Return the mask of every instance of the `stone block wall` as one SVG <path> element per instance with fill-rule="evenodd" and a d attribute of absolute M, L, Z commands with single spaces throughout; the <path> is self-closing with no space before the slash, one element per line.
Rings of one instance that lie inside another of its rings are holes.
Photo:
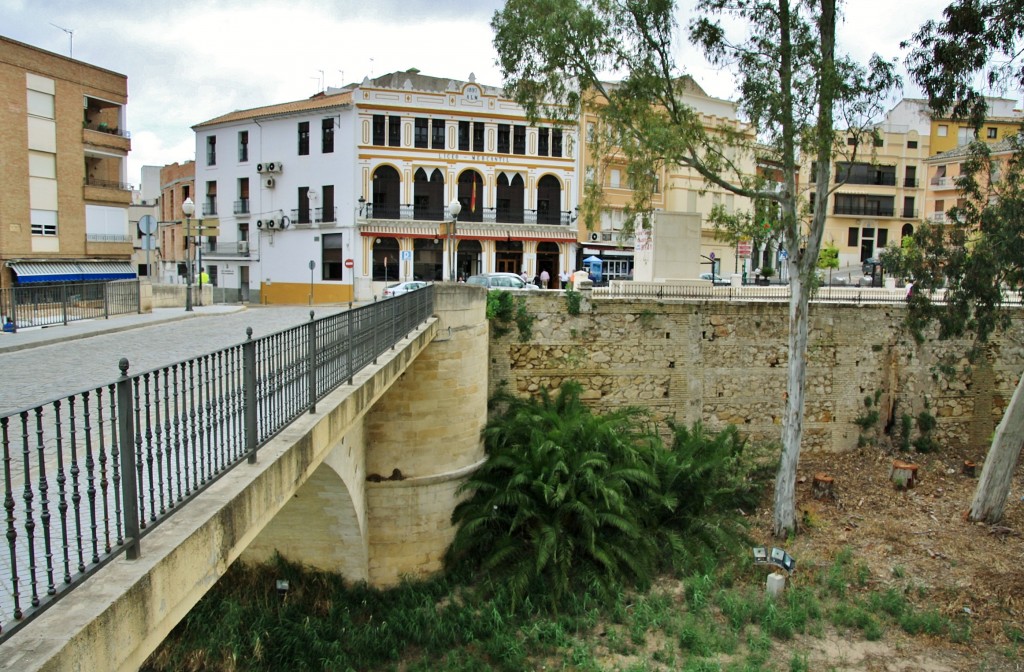
<path fill-rule="evenodd" d="M 788 307 L 787 303 L 684 301 L 584 298 L 582 314 L 569 316 L 563 292 L 546 292 L 527 295 L 528 310 L 536 317 L 531 343 L 520 343 L 516 332 L 490 342 L 490 386 L 492 394 L 503 380 L 518 394 L 533 394 L 542 388 L 556 389 L 567 378 L 581 382 L 585 399 L 601 410 L 630 404 L 648 407 L 656 418 L 691 424 L 699 419 L 714 430 L 734 423 L 754 441 L 779 439 L 784 408 L 788 357 Z M 811 304 L 804 434 L 804 450 L 843 450 L 855 447 L 861 430 L 853 421 L 865 411 L 864 398 L 879 393 L 879 433 L 898 431 L 901 415 L 927 411 L 939 421 L 932 437 L 941 442 L 984 450 L 1024 367 L 1021 319 L 988 346 L 983 360 L 971 365 L 966 357 L 968 341 L 938 341 L 933 337 L 918 345 L 903 325 L 905 305 Z"/>

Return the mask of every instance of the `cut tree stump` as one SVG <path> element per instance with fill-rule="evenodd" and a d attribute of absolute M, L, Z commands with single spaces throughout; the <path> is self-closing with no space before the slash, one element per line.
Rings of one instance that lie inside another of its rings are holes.
<path fill-rule="evenodd" d="M 962 473 L 969 477 L 975 477 L 976 464 L 972 461 L 968 460 L 964 460 L 962 467 Z"/>
<path fill-rule="evenodd" d="M 814 475 L 812 483 L 812 495 L 815 499 L 822 500 L 826 499 L 831 500 L 835 499 L 834 482 L 834 478 L 823 472 L 819 472 Z"/>
<path fill-rule="evenodd" d="M 909 489 L 914 487 L 917 483 L 917 475 L 918 465 L 897 460 L 893 462 L 890 479 L 899 489 Z"/>

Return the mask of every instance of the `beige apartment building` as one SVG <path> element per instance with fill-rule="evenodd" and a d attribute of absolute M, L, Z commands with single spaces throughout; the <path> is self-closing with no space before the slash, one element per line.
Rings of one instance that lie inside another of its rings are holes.
<path fill-rule="evenodd" d="M 131 144 L 125 126 L 127 95 L 126 76 L 0 36 L 0 123 L 0 178 L 5 186 L 4 198 L 0 199 L 0 288 L 36 283 L 99 281 L 137 277 L 131 263 L 134 234 L 130 229 L 128 209 L 132 199 L 131 185 L 126 184 L 126 160 Z"/>
<path fill-rule="evenodd" d="M 750 201 L 716 186 L 709 186 L 696 171 L 678 166 L 665 166 L 655 178 L 657 184 L 650 203 L 655 211 L 655 219 L 671 214 L 671 226 L 694 230 L 682 238 L 662 235 L 659 244 L 656 225 L 653 240 L 646 231 L 640 233 L 640 248 L 651 249 L 668 244 L 676 248 L 653 253 L 653 257 L 662 259 L 661 267 L 652 271 L 655 278 L 681 278 L 696 277 L 700 271 L 711 271 L 713 259 L 716 270 L 727 274 L 742 268 L 744 261 L 737 258 L 735 245 L 719 239 L 713 226 L 707 218 L 714 206 L 721 204 L 730 213 L 752 209 Z M 595 256 L 602 259 L 603 280 L 629 279 L 637 261 L 635 237 L 623 235 L 626 210 L 634 195 L 625 160 L 614 147 L 608 151 L 598 150 L 601 130 L 598 115 L 593 107 L 582 111 L 580 117 L 580 169 L 584 179 L 580 181 L 578 199 L 582 201 L 587 181 L 598 180 L 602 184 L 603 206 L 599 222 L 588 223 L 581 216 L 575 225 L 583 259 Z M 724 125 L 738 127 L 736 102 L 710 97 L 691 77 L 685 77 L 683 101 L 699 112 L 708 130 Z M 754 156 L 737 158 L 746 164 L 751 176 L 756 172 Z M 664 268 L 667 262 L 676 268 Z"/>

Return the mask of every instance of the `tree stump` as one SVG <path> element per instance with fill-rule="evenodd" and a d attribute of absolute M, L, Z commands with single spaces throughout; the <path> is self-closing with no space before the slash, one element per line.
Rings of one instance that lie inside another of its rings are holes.
<path fill-rule="evenodd" d="M 834 500 L 835 496 L 834 487 L 834 478 L 823 472 L 819 472 L 814 475 L 812 483 L 812 495 L 815 499 L 822 500 Z"/>
<path fill-rule="evenodd" d="M 917 480 L 917 475 L 918 465 L 895 460 L 893 463 L 890 475 L 890 480 L 895 484 L 898 489 L 909 489 L 915 487 Z"/>
<path fill-rule="evenodd" d="M 962 473 L 966 476 L 971 477 L 975 477 L 976 463 L 969 460 L 964 460 L 962 467 Z"/>

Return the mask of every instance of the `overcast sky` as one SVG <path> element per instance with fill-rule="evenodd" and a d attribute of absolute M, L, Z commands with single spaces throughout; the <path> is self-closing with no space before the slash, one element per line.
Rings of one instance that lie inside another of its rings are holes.
<path fill-rule="evenodd" d="M 191 126 L 230 111 L 307 98 L 327 86 L 337 86 L 371 76 L 414 67 L 428 75 L 465 80 L 472 71 L 482 84 L 501 86 L 489 21 L 503 0 L 185 0 L 166 3 L 144 0 L 0 0 L 0 32 L 6 37 L 67 56 L 73 41 L 63 29 L 74 30 L 73 58 L 127 75 L 129 90 L 127 129 L 133 134 L 127 181 L 139 184 L 141 165 L 160 165 L 194 159 L 195 147 Z M 925 19 L 938 18 L 948 0 L 851 0 L 845 8 L 845 21 L 839 31 L 841 46 L 864 63 L 872 52 L 903 60 L 898 43 L 912 34 Z M 707 68 L 699 54 L 679 40 L 679 60 L 710 95 L 732 98 L 732 77 Z M 680 0 L 679 25 L 688 23 L 690 0 Z"/>

